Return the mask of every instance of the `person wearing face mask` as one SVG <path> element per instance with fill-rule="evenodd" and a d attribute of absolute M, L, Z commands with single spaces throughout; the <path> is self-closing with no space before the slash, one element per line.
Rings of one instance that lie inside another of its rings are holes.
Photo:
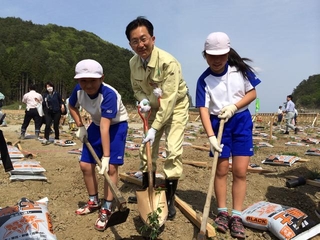
<path fill-rule="evenodd" d="M 62 112 L 66 111 L 64 110 L 65 106 L 62 99 L 61 95 L 58 92 L 54 91 L 54 86 L 52 82 L 47 82 L 45 85 L 46 92 L 43 95 L 43 109 L 45 116 L 45 132 L 44 139 L 42 143 L 44 145 L 46 145 L 50 143 L 49 141 L 49 137 L 51 129 L 51 125 L 53 121 L 53 126 L 54 130 L 55 140 L 59 140 L 59 124 Z"/>

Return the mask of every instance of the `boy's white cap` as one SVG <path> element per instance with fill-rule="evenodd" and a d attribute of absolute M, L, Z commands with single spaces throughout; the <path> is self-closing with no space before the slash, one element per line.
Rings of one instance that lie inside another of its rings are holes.
<path fill-rule="evenodd" d="M 222 55 L 228 53 L 230 50 L 230 40 L 226 33 L 220 32 L 214 32 L 210 34 L 209 34 L 205 42 L 204 47 L 205 52 L 210 55 Z"/>
<path fill-rule="evenodd" d="M 75 68 L 75 74 L 74 79 L 87 78 L 101 78 L 103 75 L 103 69 L 101 65 L 101 64 L 94 60 L 90 59 L 86 59 L 77 63 L 76 67 Z"/>

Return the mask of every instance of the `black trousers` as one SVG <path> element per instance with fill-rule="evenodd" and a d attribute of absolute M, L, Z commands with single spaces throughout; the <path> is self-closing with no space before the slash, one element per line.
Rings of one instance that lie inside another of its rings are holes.
<path fill-rule="evenodd" d="M 6 172 L 10 171 L 14 169 L 12 164 L 10 156 L 8 150 L 7 146 L 2 130 L 0 130 L 0 148 L 1 158 L 5 171 Z"/>
<path fill-rule="evenodd" d="M 21 129 L 21 134 L 25 134 L 26 131 L 29 125 L 31 120 L 33 119 L 34 120 L 35 128 L 35 133 L 38 134 L 40 133 L 40 129 L 42 124 L 42 119 L 38 112 L 36 108 L 30 108 L 29 111 L 27 109 L 25 112 L 24 120 Z"/>
<path fill-rule="evenodd" d="M 49 135 L 50 135 L 52 120 L 53 122 L 54 131 L 55 135 L 55 139 L 59 139 L 59 124 L 61 116 L 61 112 L 54 113 L 52 112 L 46 112 L 45 115 L 45 125 L 46 123 L 45 132 L 45 137 L 48 141 L 49 139 Z"/>

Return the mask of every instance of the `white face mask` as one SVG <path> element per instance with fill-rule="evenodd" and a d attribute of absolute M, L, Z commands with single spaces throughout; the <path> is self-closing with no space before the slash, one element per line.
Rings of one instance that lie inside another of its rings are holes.
<path fill-rule="evenodd" d="M 53 87 L 48 87 L 47 90 L 48 92 L 52 92 L 53 91 Z"/>

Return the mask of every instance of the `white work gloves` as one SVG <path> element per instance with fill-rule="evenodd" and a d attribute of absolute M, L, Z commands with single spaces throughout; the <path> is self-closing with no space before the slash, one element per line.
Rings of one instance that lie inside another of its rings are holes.
<path fill-rule="evenodd" d="M 76 137 L 82 142 L 84 142 L 84 137 L 87 137 L 88 133 L 87 135 L 87 131 L 85 127 L 86 126 L 81 126 L 76 133 Z"/>
<path fill-rule="evenodd" d="M 237 107 L 233 104 L 231 105 L 230 105 L 223 107 L 218 116 L 219 118 L 224 119 L 226 123 L 234 114 L 237 110 Z"/>
<path fill-rule="evenodd" d="M 150 141 L 150 145 L 152 145 L 154 141 L 156 132 L 157 132 L 157 130 L 153 128 L 150 128 L 147 133 L 146 137 L 143 139 L 142 143 L 144 143 L 145 145 L 145 143 Z"/>
<path fill-rule="evenodd" d="M 150 103 L 147 99 L 142 99 L 144 100 L 141 100 L 139 104 L 140 108 L 140 111 L 143 113 L 150 111 L 151 108 Z"/>
<path fill-rule="evenodd" d="M 217 151 L 220 153 L 222 152 L 222 148 L 219 146 L 217 141 L 216 136 L 211 136 L 210 138 L 209 136 L 210 147 L 213 154 L 216 150 Z"/>
<path fill-rule="evenodd" d="M 102 157 L 101 160 L 101 169 L 97 164 L 96 169 L 98 170 L 99 174 L 104 175 L 104 172 L 107 171 L 108 173 L 109 169 L 109 165 L 110 157 Z"/>

